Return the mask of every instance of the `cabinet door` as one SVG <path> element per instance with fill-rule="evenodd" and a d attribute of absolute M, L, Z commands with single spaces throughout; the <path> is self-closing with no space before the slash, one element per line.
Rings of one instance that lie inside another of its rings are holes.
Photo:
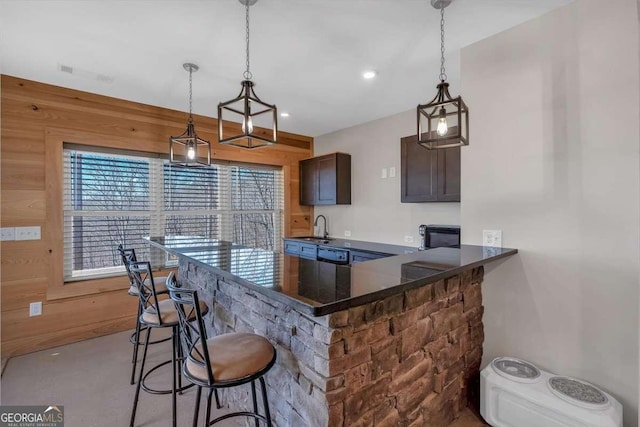
<path fill-rule="evenodd" d="M 299 164 L 300 174 L 299 178 L 300 192 L 300 205 L 315 205 L 316 185 L 316 163 L 315 159 L 301 160 Z"/>
<path fill-rule="evenodd" d="M 299 255 L 299 243 L 295 241 L 285 240 L 284 241 L 284 251 L 286 254 L 295 255 Z"/>
<path fill-rule="evenodd" d="M 335 153 L 336 165 L 336 204 L 351 204 L 351 155 L 344 153 Z"/>
<path fill-rule="evenodd" d="M 460 183 L 461 179 L 461 154 L 460 147 L 437 150 L 437 201 L 460 201 L 461 189 Z"/>
<path fill-rule="evenodd" d="M 317 258 L 317 246 L 313 244 L 300 243 L 299 246 L 299 256 L 303 258 L 306 258 L 314 260 Z"/>
<path fill-rule="evenodd" d="M 437 150 L 428 150 L 424 148 L 417 143 L 416 135 L 407 137 L 401 139 L 401 202 L 405 203 L 414 202 L 422 202 L 437 201 L 437 183 L 435 173 L 437 166 Z"/>
<path fill-rule="evenodd" d="M 316 204 L 320 205 L 327 204 L 336 204 L 336 155 L 328 155 L 316 158 L 317 178 L 317 195 Z"/>

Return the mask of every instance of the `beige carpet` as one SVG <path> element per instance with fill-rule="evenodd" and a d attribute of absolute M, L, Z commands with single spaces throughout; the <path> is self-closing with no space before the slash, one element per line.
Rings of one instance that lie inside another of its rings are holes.
<path fill-rule="evenodd" d="M 128 340 L 130 332 L 126 332 L 98 338 L 13 358 L 8 361 L 0 382 L 1 392 L 0 403 L 4 405 L 64 405 L 65 427 L 128 427 L 135 388 L 129 382 L 131 363 L 131 345 Z M 135 426 L 171 426 L 171 395 L 151 395 L 141 390 Z M 178 426 L 191 426 L 196 390 L 191 389 L 178 398 Z M 148 362 L 154 364 L 167 359 L 171 348 L 168 342 L 149 347 Z M 149 380 L 148 385 L 159 388 L 171 388 L 171 367 L 167 365 L 154 373 L 157 380 Z M 240 418 L 217 424 L 226 427 L 244 425 Z M 199 424 L 203 426 L 204 408 L 206 403 L 204 389 Z M 223 413 L 215 410 L 213 417 Z"/>

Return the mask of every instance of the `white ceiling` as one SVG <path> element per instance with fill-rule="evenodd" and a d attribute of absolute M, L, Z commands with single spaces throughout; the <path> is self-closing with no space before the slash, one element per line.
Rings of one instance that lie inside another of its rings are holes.
<path fill-rule="evenodd" d="M 183 62 L 195 62 L 201 70 L 194 74 L 194 113 L 216 117 L 218 102 L 237 96 L 244 69 L 244 7 L 236 0 L 181 1 L 163 0 L 98 1 L 0 0 L 0 71 L 5 74 L 183 111 L 188 111 L 188 74 L 182 67 Z M 257 95 L 264 101 L 277 104 L 279 111 L 289 111 L 290 117 L 280 119 L 280 130 L 315 136 L 411 109 L 434 96 L 439 70 L 439 13 L 427 0 L 261 0 L 251 8 L 251 67 Z M 455 0 L 446 10 L 447 72 L 453 95 L 459 92 L 459 49 L 463 47 L 566 4 L 572 0 Z M 365 69 L 375 69 L 379 74 L 374 80 L 366 81 L 360 76 Z M 58 71 L 59 64 L 73 67 L 78 72 L 72 75 Z M 97 74 L 113 78 L 111 82 L 98 81 Z"/>

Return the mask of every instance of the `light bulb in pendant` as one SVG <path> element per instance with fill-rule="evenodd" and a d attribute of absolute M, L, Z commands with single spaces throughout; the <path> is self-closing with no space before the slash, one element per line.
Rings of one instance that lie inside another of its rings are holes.
<path fill-rule="evenodd" d="M 253 125 L 251 116 L 247 117 L 249 118 L 245 117 L 243 118 L 242 127 L 242 131 L 245 133 L 252 133 L 253 131 Z"/>
<path fill-rule="evenodd" d="M 196 157 L 196 151 L 194 146 L 190 144 L 187 149 L 187 158 L 190 160 L 194 160 Z"/>
<path fill-rule="evenodd" d="M 441 108 L 439 112 L 439 116 L 436 133 L 440 136 L 445 136 L 448 132 L 448 126 L 446 116 L 446 112 L 444 108 Z"/>

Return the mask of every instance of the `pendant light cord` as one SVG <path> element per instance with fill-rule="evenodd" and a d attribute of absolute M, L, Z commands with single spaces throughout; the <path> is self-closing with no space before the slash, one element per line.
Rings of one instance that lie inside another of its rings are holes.
<path fill-rule="evenodd" d="M 189 123 L 193 122 L 192 113 L 192 77 L 193 67 L 189 67 Z"/>
<path fill-rule="evenodd" d="M 250 71 L 250 33 L 249 26 L 250 28 L 249 11 L 249 1 L 245 0 L 246 20 L 246 69 L 243 75 L 246 80 L 251 80 L 252 74 Z"/>
<path fill-rule="evenodd" d="M 440 24 L 441 34 L 441 63 L 440 74 L 439 79 L 440 77 L 441 82 L 445 82 L 447 80 L 447 76 L 445 70 L 445 45 L 444 40 L 445 36 L 444 23 L 444 14 L 445 8 L 441 6 L 440 12 L 441 10 L 441 20 Z"/>

